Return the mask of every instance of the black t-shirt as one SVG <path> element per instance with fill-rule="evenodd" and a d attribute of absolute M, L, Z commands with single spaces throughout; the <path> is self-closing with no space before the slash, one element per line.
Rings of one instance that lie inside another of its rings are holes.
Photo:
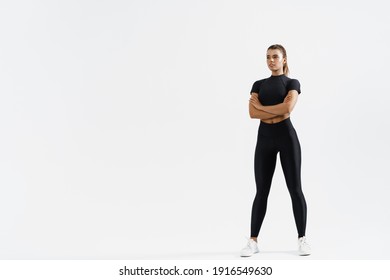
<path fill-rule="evenodd" d="M 259 94 L 259 99 L 262 104 L 266 106 L 280 104 L 278 103 L 283 103 L 285 97 L 286 97 L 289 90 L 297 90 L 298 94 L 300 94 L 300 82 L 296 79 L 292 79 L 282 74 L 283 75 L 273 76 L 272 75 L 268 78 L 256 81 L 253 85 L 250 93 L 254 92 Z"/>

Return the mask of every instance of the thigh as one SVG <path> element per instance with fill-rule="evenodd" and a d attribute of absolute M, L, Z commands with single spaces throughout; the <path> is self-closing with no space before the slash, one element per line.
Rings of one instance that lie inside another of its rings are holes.
<path fill-rule="evenodd" d="M 257 142 L 255 153 L 255 176 L 257 188 L 259 190 L 263 190 L 267 192 L 269 191 L 273 176 L 275 168 L 277 157 L 277 150 L 275 147 L 275 143 L 272 137 L 262 136 L 264 135 L 259 135 Z"/>
<path fill-rule="evenodd" d="M 295 129 L 289 129 L 284 136 L 280 138 L 280 159 L 283 171 L 288 188 L 295 188 L 300 187 L 301 183 L 301 148 L 299 140 L 297 135 Z"/>

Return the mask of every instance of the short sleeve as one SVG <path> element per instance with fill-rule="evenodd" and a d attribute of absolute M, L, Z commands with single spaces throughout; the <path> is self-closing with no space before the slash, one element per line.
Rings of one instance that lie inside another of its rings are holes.
<path fill-rule="evenodd" d="M 291 79 L 289 82 L 287 89 L 288 91 L 292 90 L 296 90 L 298 93 L 299 94 L 301 93 L 300 84 L 300 82 L 296 79 Z"/>
<path fill-rule="evenodd" d="M 250 95 L 252 92 L 259 93 L 260 86 L 260 82 L 262 81 L 256 81 L 252 86 L 252 88 L 250 92 Z"/>

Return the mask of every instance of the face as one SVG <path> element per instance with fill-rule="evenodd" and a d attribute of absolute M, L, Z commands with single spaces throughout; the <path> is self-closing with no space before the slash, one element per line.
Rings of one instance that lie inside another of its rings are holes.
<path fill-rule="evenodd" d="M 286 60 L 283 56 L 282 52 L 278 49 L 269 49 L 267 52 L 266 58 L 267 60 L 267 64 L 269 68 L 272 72 L 278 72 L 282 71 L 283 73 L 283 66 L 286 61 Z"/>

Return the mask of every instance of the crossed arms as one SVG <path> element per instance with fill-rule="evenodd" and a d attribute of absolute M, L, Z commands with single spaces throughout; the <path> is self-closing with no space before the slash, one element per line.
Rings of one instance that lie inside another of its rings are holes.
<path fill-rule="evenodd" d="M 258 98 L 258 94 L 253 92 L 249 101 L 249 113 L 251 118 L 260 119 L 262 120 L 269 119 L 279 116 L 284 116 L 282 115 L 290 114 L 294 108 L 298 98 L 298 92 L 295 90 L 290 90 L 285 98 L 283 102 L 275 105 L 265 106 L 261 104 Z"/>

